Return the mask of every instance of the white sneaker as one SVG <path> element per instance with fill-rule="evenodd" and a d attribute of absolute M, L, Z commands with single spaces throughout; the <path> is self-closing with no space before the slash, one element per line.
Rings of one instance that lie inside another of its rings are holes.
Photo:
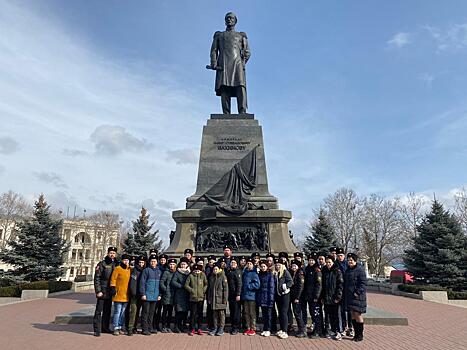
<path fill-rule="evenodd" d="M 278 330 L 280 331 L 277 331 L 276 335 L 279 337 L 281 337 L 281 336 L 284 332 L 282 330 Z"/>
<path fill-rule="evenodd" d="M 342 340 L 342 336 L 338 331 L 334 337 L 333 335 L 333 339 L 338 341 Z"/>
<path fill-rule="evenodd" d="M 261 332 L 260 336 L 261 335 L 262 336 L 264 336 L 265 332 L 266 331 Z"/>
<path fill-rule="evenodd" d="M 269 331 L 262 332 L 265 334 L 261 334 L 265 337 L 269 337 L 271 335 L 270 331 Z"/>
<path fill-rule="evenodd" d="M 280 339 L 284 339 L 288 338 L 288 334 L 286 332 L 282 332 L 279 336 Z"/>

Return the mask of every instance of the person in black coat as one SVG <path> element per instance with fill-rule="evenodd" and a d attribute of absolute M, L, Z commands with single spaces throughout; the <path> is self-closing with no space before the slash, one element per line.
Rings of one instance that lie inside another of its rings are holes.
<path fill-rule="evenodd" d="M 301 338 L 306 337 L 306 329 L 304 325 L 302 314 L 302 310 L 300 302 L 302 295 L 304 287 L 305 278 L 303 269 L 301 267 L 301 262 L 295 259 L 291 261 L 291 269 L 290 271 L 292 276 L 293 284 L 291 288 L 290 295 L 291 308 L 297 322 L 298 329 L 295 337 Z"/>
<path fill-rule="evenodd" d="M 139 287 L 141 276 L 141 272 L 145 269 L 147 257 L 143 255 L 136 257 L 135 264 L 131 271 L 129 286 L 130 304 L 130 308 L 128 326 L 128 336 L 132 336 L 133 334 L 137 332 L 137 323 L 142 306 L 141 296 L 139 293 Z"/>
<path fill-rule="evenodd" d="M 96 306 L 93 320 L 94 336 L 100 336 L 101 332 L 106 333 L 111 333 L 110 326 L 110 321 L 112 302 L 112 297 L 110 289 L 110 279 L 113 271 L 117 263 L 116 260 L 117 247 L 108 247 L 107 255 L 103 260 L 98 263 L 95 269 L 94 282 L 94 287 L 97 300 L 96 301 Z"/>
<path fill-rule="evenodd" d="M 305 280 L 304 291 L 302 294 L 302 306 L 306 310 L 308 305 L 308 307 L 313 324 L 313 330 L 310 336 L 312 338 L 316 338 L 322 335 L 323 331 L 323 321 L 321 305 L 319 301 L 322 289 L 322 273 L 317 261 L 317 254 L 313 253 L 308 256 L 308 264 L 305 269 Z M 306 321 L 306 311 L 305 311 L 304 323 Z"/>
<path fill-rule="evenodd" d="M 331 330 L 334 333 L 333 338 L 336 340 L 341 340 L 342 336 L 339 332 L 339 303 L 341 302 L 343 294 L 343 278 L 342 273 L 338 266 L 334 261 L 333 255 L 326 256 L 326 264 L 323 270 L 323 283 L 322 302 L 324 305 L 324 312 L 329 315 Z"/>
<path fill-rule="evenodd" d="M 238 263 L 236 259 L 232 258 L 230 262 L 230 267 L 227 272 L 228 288 L 229 292 L 228 297 L 230 316 L 232 326 L 230 332 L 233 335 L 238 334 L 240 326 L 241 312 L 241 301 L 240 301 L 242 286 L 242 270 L 238 268 Z"/>
<path fill-rule="evenodd" d="M 284 263 L 280 260 L 275 260 L 275 269 L 273 273 L 275 280 L 276 289 L 275 300 L 277 306 L 280 326 L 281 329 L 275 334 L 281 339 L 286 339 L 288 336 L 287 332 L 288 320 L 288 311 L 290 304 L 290 289 L 293 285 L 293 281 L 291 276 Z M 274 317 L 272 320 L 273 324 L 275 322 Z"/>
<path fill-rule="evenodd" d="M 356 341 L 363 341 L 363 332 L 364 326 L 362 313 L 366 313 L 367 302 L 366 304 L 366 287 L 367 281 L 365 272 L 360 264 L 358 264 L 358 256 L 350 252 L 347 256 L 348 268 L 345 274 L 345 309 L 351 313 L 352 323 L 354 327 L 355 333 L 353 340 Z"/>

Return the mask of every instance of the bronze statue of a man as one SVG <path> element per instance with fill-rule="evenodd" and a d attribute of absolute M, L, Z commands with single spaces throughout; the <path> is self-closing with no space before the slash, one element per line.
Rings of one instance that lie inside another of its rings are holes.
<path fill-rule="evenodd" d="M 250 57 L 250 53 L 246 33 L 235 31 L 235 25 L 238 19 L 234 13 L 228 12 L 225 17 L 226 30 L 222 32 L 218 31 L 214 34 L 210 57 L 212 63 L 206 68 L 216 70 L 216 80 L 215 87 L 216 95 L 221 97 L 222 110 L 224 114 L 231 114 L 231 97 L 237 97 L 238 114 L 246 113 L 247 109 L 247 99 L 246 86 L 245 65 Z"/>

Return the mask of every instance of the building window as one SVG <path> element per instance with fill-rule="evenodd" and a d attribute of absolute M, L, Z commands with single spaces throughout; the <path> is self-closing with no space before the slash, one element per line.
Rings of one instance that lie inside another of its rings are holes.
<path fill-rule="evenodd" d="M 3 229 L 0 229 L 0 239 L 3 239 Z"/>
<path fill-rule="evenodd" d="M 73 277 L 74 275 L 74 267 L 71 267 L 70 270 L 70 277 Z"/>

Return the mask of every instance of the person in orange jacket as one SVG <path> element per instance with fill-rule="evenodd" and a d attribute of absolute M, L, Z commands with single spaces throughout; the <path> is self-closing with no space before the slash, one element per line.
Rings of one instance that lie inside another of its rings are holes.
<path fill-rule="evenodd" d="M 131 272 L 129 264 L 130 260 L 130 256 L 124 253 L 121 258 L 122 259 L 120 265 L 115 268 L 112 274 L 110 282 L 111 293 L 114 304 L 113 322 L 114 330 L 114 335 L 124 334 L 126 332 L 123 328 L 125 324 L 125 313 L 129 300 L 129 292 L 128 288 Z"/>

